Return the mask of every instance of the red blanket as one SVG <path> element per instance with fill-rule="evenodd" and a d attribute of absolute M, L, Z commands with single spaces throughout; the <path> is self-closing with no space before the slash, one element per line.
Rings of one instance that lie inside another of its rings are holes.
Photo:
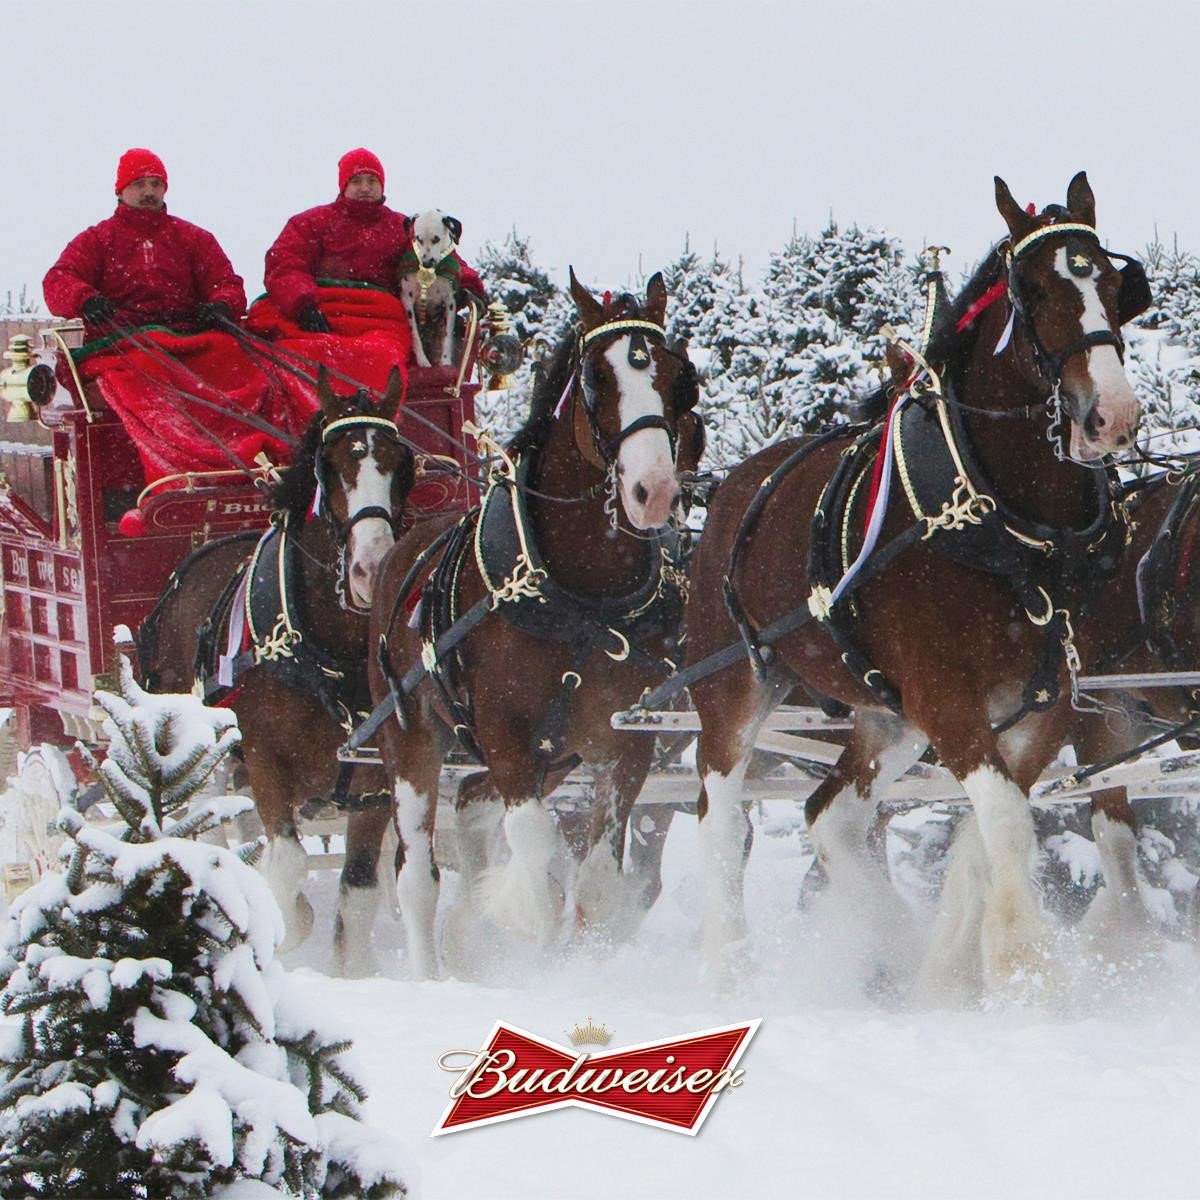
<path fill-rule="evenodd" d="M 399 299 L 375 288 L 322 287 L 321 304 L 335 333 L 309 335 L 283 316 L 266 297 L 254 304 L 246 324 L 249 332 L 272 340 L 273 346 L 242 345 L 233 335 L 218 331 L 184 335 L 158 328 L 141 329 L 130 339 L 119 339 L 87 351 L 76 361 L 82 380 L 94 383 L 108 406 L 120 416 L 141 457 L 147 482 L 175 473 L 250 465 L 262 450 L 279 464 L 291 457 L 287 441 L 246 423 L 240 414 L 251 414 L 291 438 L 298 439 L 318 407 L 314 386 L 279 363 L 314 377 L 319 363 L 381 393 L 393 366 L 399 366 L 404 378 L 411 349 L 409 326 Z M 349 393 L 350 385 L 334 376 L 330 382 L 336 392 Z"/>
<path fill-rule="evenodd" d="M 282 314 L 270 298 L 263 296 L 252 305 L 246 321 L 247 331 L 276 343 L 276 354 L 308 375 L 314 375 L 318 363 L 353 379 L 357 384 L 381 392 L 385 389 L 391 369 L 398 365 L 405 383 L 412 346 L 410 328 L 401 301 L 390 293 L 371 287 L 321 286 L 319 303 L 332 328 L 332 334 L 308 334 Z M 287 392 L 290 408 L 314 413 L 318 407 L 314 386 L 279 366 L 264 366 L 273 383 Z M 349 393 L 352 386 L 335 375 L 329 380 L 335 392 Z"/>
<path fill-rule="evenodd" d="M 240 413 L 251 414 L 294 436 L 304 426 L 308 415 L 290 412 L 282 392 L 272 386 L 232 335 L 220 331 L 181 336 L 162 328 L 140 329 L 132 339 L 119 339 L 81 356 L 77 367 L 85 384 L 93 381 L 108 406 L 119 415 L 139 452 L 148 482 L 173 473 L 210 469 L 224 469 L 250 463 L 264 450 L 276 461 L 285 461 L 289 451 L 285 442 L 240 420 Z"/>

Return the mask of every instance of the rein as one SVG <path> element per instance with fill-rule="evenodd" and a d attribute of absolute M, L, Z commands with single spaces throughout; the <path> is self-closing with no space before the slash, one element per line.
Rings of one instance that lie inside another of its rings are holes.
<path fill-rule="evenodd" d="M 252 358 L 290 374 L 306 383 L 316 384 L 316 373 L 324 364 L 293 349 L 278 344 L 246 330 L 230 319 L 220 317 L 220 325 L 238 341 Z M 400 415 L 433 433 L 482 467 L 485 460 L 475 453 L 465 442 L 455 437 L 429 418 L 407 406 L 402 407 Z M 383 398 L 383 393 L 331 366 L 325 366 L 330 377 L 365 392 L 377 402 Z M 482 488 L 487 480 L 457 465 L 444 462 L 446 472 Z M 416 454 L 424 456 L 427 452 L 410 439 L 397 431 L 397 439 Z M 307 372 L 304 367 L 311 368 L 314 373 Z"/>

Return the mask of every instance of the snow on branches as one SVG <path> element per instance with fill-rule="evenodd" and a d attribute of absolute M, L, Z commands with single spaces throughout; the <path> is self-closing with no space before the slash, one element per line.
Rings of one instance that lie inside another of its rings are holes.
<path fill-rule="evenodd" d="M 112 744 L 100 775 L 121 820 L 114 829 L 97 828 L 65 809 L 59 822 L 73 845 L 68 872 L 49 875 L 15 901 L 0 939 L 0 1006 L 8 1019 L 0 1028 L 0 1195 L 196 1198 L 255 1194 L 303 1197 L 392 1197 L 406 1195 L 415 1173 L 391 1138 L 360 1125 L 363 1090 L 357 1081 L 348 1033 L 325 1015 L 318 1020 L 274 956 L 284 925 L 266 882 L 249 863 L 253 846 L 236 851 L 190 839 L 249 802 L 236 798 L 193 803 L 201 786 L 239 737 L 232 714 L 206 709 L 191 696 L 151 696 L 141 691 L 123 662 L 119 695 L 99 694 Z"/>

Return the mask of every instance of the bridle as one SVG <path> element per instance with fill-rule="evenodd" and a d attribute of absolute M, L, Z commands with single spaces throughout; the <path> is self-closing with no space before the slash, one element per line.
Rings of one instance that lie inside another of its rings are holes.
<path fill-rule="evenodd" d="M 324 450 L 334 442 L 357 431 L 376 430 L 403 446 L 395 421 L 372 414 L 357 414 L 330 421 L 322 430 L 320 449 L 315 458 L 314 468 L 317 484 L 313 512 L 325 520 L 331 531 L 339 551 L 336 588 L 342 607 L 357 612 L 367 611 L 354 603 L 346 583 L 348 572 L 347 557 L 351 532 L 359 522 L 370 519 L 383 519 L 395 535 L 400 516 L 380 505 L 364 505 L 342 521 L 337 520 L 328 501 Z M 368 444 L 365 437 L 351 447 L 352 457 L 361 460 L 368 456 Z"/>
<path fill-rule="evenodd" d="M 675 457 L 677 436 L 674 425 L 662 414 L 647 414 L 637 418 L 611 437 L 605 436 L 599 428 L 598 415 L 600 399 L 593 358 L 598 339 L 627 332 L 631 338 L 626 362 L 635 371 L 648 370 L 653 362 L 653 356 L 647 344 L 651 340 L 665 353 L 686 364 L 687 358 L 666 347 L 666 330 L 657 323 L 641 319 L 621 318 L 598 326 L 590 331 L 579 335 L 577 376 L 582 393 L 583 405 L 592 447 L 598 459 L 594 464 L 607 472 L 613 471 L 622 444 L 632 435 L 646 429 L 660 429 L 666 432 L 670 444 L 671 456 Z"/>
<path fill-rule="evenodd" d="M 1007 271 L 1007 293 L 1011 307 L 1010 324 L 1015 316 L 1020 318 L 1025 335 L 1032 349 L 1040 372 L 1051 384 L 1056 396 L 1061 386 L 1063 369 L 1070 358 L 1101 345 L 1111 345 L 1124 363 L 1125 340 L 1111 328 L 1087 332 L 1057 351 L 1051 351 L 1045 347 L 1037 333 L 1035 325 L 1024 301 L 1020 268 L 1021 258 L 1048 237 L 1070 235 L 1084 238 L 1094 243 L 1101 253 L 1106 253 L 1100 245 L 1098 234 L 1093 227 L 1081 222 L 1053 222 L 1031 232 L 1005 252 Z M 1123 254 L 1110 257 L 1126 258 Z"/>

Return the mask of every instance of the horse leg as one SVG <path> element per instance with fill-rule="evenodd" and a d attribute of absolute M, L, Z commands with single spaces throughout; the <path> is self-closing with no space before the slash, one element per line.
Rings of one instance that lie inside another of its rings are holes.
<path fill-rule="evenodd" d="M 307 875 L 307 856 L 300 842 L 293 806 L 293 798 L 301 795 L 300 780 L 294 778 L 288 762 L 273 751 L 269 739 L 251 737 L 246 728 L 254 729 L 252 722 L 243 722 L 246 769 L 254 788 L 255 803 L 269 842 L 260 867 L 282 912 L 285 923 L 285 938 L 279 952 L 286 953 L 303 943 L 311 932 L 314 919 L 312 907 L 301 890 Z"/>
<path fill-rule="evenodd" d="M 640 918 L 641 908 L 636 886 L 623 871 L 626 831 L 634 802 L 644 783 L 653 757 L 653 740 L 637 734 L 643 740 L 613 762 L 604 765 L 596 771 L 592 813 L 589 851 L 578 872 L 576 892 L 577 917 L 581 925 L 615 939 L 631 936 Z"/>
<path fill-rule="evenodd" d="M 393 785 L 395 825 L 398 838 L 396 888 L 407 937 L 408 953 L 414 975 L 419 978 L 435 978 L 438 973 L 434 929 L 440 883 L 440 873 L 434 858 L 432 837 L 437 808 L 441 755 L 431 745 L 425 754 L 415 753 L 404 760 L 410 767 L 405 775 L 396 777 Z M 410 741 L 405 751 L 414 749 Z"/>
<path fill-rule="evenodd" d="M 696 757 L 702 787 L 698 805 L 699 827 L 705 882 L 703 917 L 704 960 L 711 980 L 720 988 L 732 983 L 739 972 L 746 949 L 746 928 L 744 901 L 744 874 L 752 830 L 742 799 L 743 784 L 761 723 L 787 690 L 758 685 L 747 665 L 717 681 L 702 681 L 692 690 L 701 725 Z"/>
<path fill-rule="evenodd" d="M 815 857 L 828 881 L 830 896 L 864 919 L 871 933 L 871 956 L 881 959 L 911 935 L 906 922 L 907 907 L 890 883 L 885 863 L 871 850 L 870 837 L 879 804 L 887 787 L 921 757 L 927 744 L 927 738 L 901 718 L 866 708 L 857 710 L 853 735 L 834 767 L 806 802 L 806 816 Z"/>
<path fill-rule="evenodd" d="M 555 818 L 536 795 L 524 794 L 513 798 L 497 779 L 498 788 L 505 799 L 504 831 L 511 853 L 508 864 L 485 871 L 478 882 L 478 896 L 491 920 L 502 929 L 544 947 L 555 933 L 561 914 L 561 894 L 549 871 L 559 842 Z"/>
<path fill-rule="evenodd" d="M 459 784 L 454 805 L 457 865 L 460 883 L 454 903 L 449 908 L 443 929 L 442 958 L 447 972 L 462 979 L 478 974 L 481 960 L 487 957 L 489 946 L 475 931 L 473 900 L 478 882 L 488 868 L 491 853 L 504 813 L 503 805 L 487 770 L 481 770 L 463 777 Z"/>
<path fill-rule="evenodd" d="M 371 945 L 371 935 L 379 905 L 378 865 L 383 836 L 391 817 L 387 807 L 376 806 L 350 813 L 347 823 L 345 862 L 340 877 L 337 915 L 334 930 L 335 963 L 338 974 L 349 977 L 359 977 L 379 973 Z"/>
<path fill-rule="evenodd" d="M 974 712 L 962 705 L 951 728 L 933 721 L 933 743 L 942 761 L 961 783 L 972 805 L 973 818 L 963 821 L 955 838 L 931 946 L 922 970 L 919 990 L 929 999 L 952 995 L 965 998 L 977 988 L 1008 985 L 1017 978 L 1033 979 L 1045 973 L 1045 925 L 1031 875 L 1037 841 L 1027 792 L 1064 738 L 1067 711 L 1028 716 L 1005 737 L 1003 755 L 985 712 Z"/>
<path fill-rule="evenodd" d="M 674 808 L 665 804 L 636 805 L 630 820 L 630 877 L 637 881 L 642 909 L 647 912 L 652 908 L 662 891 L 662 861 L 666 841 L 675 812 Z"/>
<path fill-rule="evenodd" d="M 286 812 L 276 812 L 269 799 L 263 799 L 259 788 L 257 802 L 269 842 L 260 868 L 284 917 L 285 925 L 285 938 L 279 949 L 280 953 L 287 953 L 303 943 L 311 933 L 314 921 L 313 908 L 301 890 L 307 875 L 307 855 L 301 844 L 290 805 L 286 805 Z"/>
<path fill-rule="evenodd" d="M 465 889 L 471 889 L 489 865 L 489 853 L 493 839 L 503 817 L 503 808 L 488 771 L 478 771 L 464 777 L 458 786 L 454 809 L 455 813 L 459 867 Z"/>
<path fill-rule="evenodd" d="M 1104 882 L 1080 924 L 1080 931 L 1090 939 L 1112 940 L 1119 946 L 1121 942 L 1140 939 L 1153 925 L 1153 919 L 1145 904 L 1137 864 L 1136 819 L 1124 788 L 1107 788 L 1092 794 L 1091 826 L 1101 865 Z M 1099 762 L 1123 748 L 1129 740 L 1120 740 L 1106 726 L 1103 718 L 1096 716 L 1082 723 L 1074 738 L 1079 762 Z"/>

